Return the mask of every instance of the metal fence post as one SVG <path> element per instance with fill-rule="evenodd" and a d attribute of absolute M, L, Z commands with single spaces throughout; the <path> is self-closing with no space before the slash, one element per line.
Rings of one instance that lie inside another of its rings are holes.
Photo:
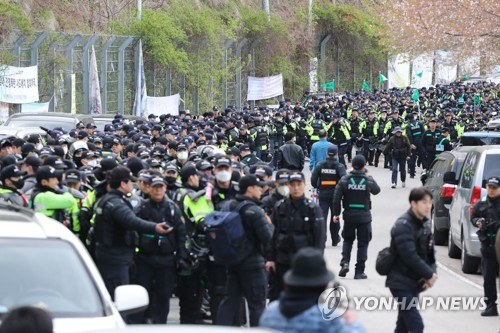
<path fill-rule="evenodd" d="M 68 62 L 66 68 L 66 106 L 67 112 L 71 113 L 72 101 L 72 83 L 73 61 L 73 50 L 82 38 L 82 36 L 77 34 L 66 48 L 66 58 Z"/>
<path fill-rule="evenodd" d="M 83 48 L 83 90 L 84 94 L 83 107 L 83 114 L 90 114 L 89 101 L 89 50 L 92 45 L 101 37 L 93 34 Z"/>
<path fill-rule="evenodd" d="M 248 40 L 249 39 L 245 38 L 238 43 L 236 50 L 236 85 L 235 89 L 236 105 L 237 110 L 241 110 L 242 101 L 241 82 L 241 51 L 242 49 L 248 41 Z"/>
<path fill-rule="evenodd" d="M 124 52 L 127 47 L 133 42 L 133 37 L 127 37 L 122 43 L 119 47 L 118 52 L 118 114 L 124 114 L 124 84 L 125 68 L 124 64 L 125 60 L 124 59 Z"/>
<path fill-rule="evenodd" d="M 331 39 L 331 35 L 329 34 L 328 34 L 321 40 L 320 45 L 320 69 L 321 73 L 320 80 L 320 85 L 326 83 L 326 46 L 330 39 Z"/>
<path fill-rule="evenodd" d="M 225 73 L 224 77 L 223 94 L 223 102 L 222 109 L 220 110 L 224 110 L 227 107 L 228 103 L 228 77 L 227 79 L 228 73 L 227 74 L 228 66 L 228 51 L 234 43 L 236 41 L 232 39 L 229 39 L 225 41 L 224 46 L 224 59 Z"/>
<path fill-rule="evenodd" d="M 106 115 L 107 105 L 107 58 L 107 50 L 113 43 L 116 39 L 116 36 L 111 36 L 101 48 L 101 74 L 100 72 L 101 95 L 102 113 Z"/>
<path fill-rule="evenodd" d="M 252 76 L 255 76 L 256 74 L 256 70 L 255 72 L 256 67 L 255 62 L 255 50 L 257 43 L 258 45 L 258 41 L 257 39 L 253 41 L 251 45 L 251 72 Z M 255 107 L 255 100 L 252 100 L 250 105 L 251 109 L 252 112 Z"/>
<path fill-rule="evenodd" d="M 31 46 L 31 66 L 34 66 L 38 64 L 38 48 L 41 43 L 49 36 L 48 32 L 44 32 L 38 36 L 35 40 Z"/>
<path fill-rule="evenodd" d="M 20 51 L 21 47 L 25 40 L 25 38 L 24 36 L 20 36 L 15 42 L 13 46 L 13 51 L 14 57 L 13 66 L 20 66 Z"/>

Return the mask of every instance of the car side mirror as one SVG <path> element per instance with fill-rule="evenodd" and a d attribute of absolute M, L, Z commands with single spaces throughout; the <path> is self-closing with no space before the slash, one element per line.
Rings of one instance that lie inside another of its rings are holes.
<path fill-rule="evenodd" d="M 117 309 L 120 313 L 126 315 L 136 313 L 144 310 L 148 307 L 149 303 L 149 296 L 147 290 L 143 287 L 139 285 L 124 285 L 116 287 L 114 294 L 114 302 Z"/>
<path fill-rule="evenodd" d="M 456 179 L 456 173 L 451 171 L 449 171 L 444 173 L 443 178 L 444 183 L 446 183 L 456 185 L 458 184 L 458 181 Z"/>

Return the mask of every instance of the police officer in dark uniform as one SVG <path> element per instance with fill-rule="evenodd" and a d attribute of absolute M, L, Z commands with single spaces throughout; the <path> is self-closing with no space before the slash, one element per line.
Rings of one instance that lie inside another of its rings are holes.
<path fill-rule="evenodd" d="M 414 178 L 416 173 L 416 168 L 417 158 L 423 160 L 425 153 L 422 143 L 423 134 L 425 130 L 423 123 L 417 120 L 413 114 L 409 114 L 408 117 L 409 122 L 406 128 L 406 135 L 410 141 L 411 149 L 411 154 L 410 159 L 408 162 L 408 166 L 410 178 Z"/>
<path fill-rule="evenodd" d="M 163 177 L 157 175 L 151 179 L 149 199 L 142 203 L 138 215 L 141 219 L 157 223 L 165 222 L 173 230 L 165 235 L 143 233 L 139 234 L 139 250 L 136 260 L 136 282 L 146 288 L 150 296 L 150 311 L 152 322 L 156 324 L 165 324 L 169 311 L 169 301 L 175 286 L 177 258 L 186 258 L 186 250 L 184 244 L 186 240 L 186 233 L 185 224 L 180 210 L 176 204 L 165 196 L 166 190 L 166 185 Z M 133 323 L 145 323 L 145 317 L 143 312 L 130 317 Z M 155 290 L 151 289 L 155 281 Z"/>
<path fill-rule="evenodd" d="M 487 191 L 487 195 L 474 205 L 471 220 L 472 224 L 478 228 L 478 237 L 481 242 L 482 266 L 482 272 L 484 280 L 484 288 L 485 302 L 487 306 L 485 310 L 481 313 L 481 316 L 498 316 L 497 301 L 497 295 L 496 278 L 499 268 L 499 264 L 496 257 L 495 246 L 495 239 L 500 227 L 500 177 L 490 177 L 487 181 L 486 185 Z"/>
<path fill-rule="evenodd" d="M 436 146 L 439 142 L 437 141 L 441 134 L 441 131 L 436 128 L 436 119 L 432 118 L 429 122 L 429 129 L 424 132 L 422 144 L 426 152 L 425 162 L 423 166 L 424 169 L 428 169 L 431 165 L 435 158 L 436 154 Z"/>
<path fill-rule="evenodd" d="M 290 172 L 288 169 L 281 169 L 276 172 L 275 179 L 275 188 L 270 195 L 266 196 L 267 197 L 262 198 L 262 207 L 267 215 L 271 216 L 275 205 L 277 202 L 289 196 L 288 180 Z"/>
<path fill-rule="evenodd" d="M 354 240 L 358 239 L 357 261 L 354 279 L 366 279 L 368 275 L 364 274 L 368 245 L 372 237 L 371 220 L 372 222 L 370 194 L 376 195 L 380 192 L 380 188 L 373 178 L 367 175 L 367 171 L 365 167 L 366 161 L 363 155 L 358 155 L 353 158 L 352 163 L 353 170 L 343 177 L 340 181 L 335 190 L 333 216 L 334 214 L 334 221 L 338 223 L 341 210 L 341 202 L 343 207 L 344 228 L 342 234 L 344 239 L 341 264 L 341 269 L 338 276 L 345 277 L 349 269 L 350 258 Z"/>
<path fill-rule="evenodd" d="M 379 122 L 375 116 L 376 112 L 373 110 L 368 111 L 368 117 L 363 124 L 362 122 L 361 128 L 364 146 L 363 147 L 363 153 L 366 159 L 372 167 L 375 155 L 375 143 L 377 139 L 379 128 Z"/>
<path fill-rule="evenodd" d="M 119 166 L 113 169 L 110 173 L 108 181 L 111 190 L 96 203 L 95 231 L 96 243 L 96 262 L 110 295 L 114 295 L 115 287 L 130 283 L 129 270 L 130 266 L 133 262 L 134 249 L 137 244 L 134 231 L 154 235 L 158 234 L 163 235 L 170 233 L 173 229 L 164 222 L 160 223 L 146 221 L 136 216 L 127 197 L 132 191 L 134 178 L 128 168 Z"/>
<path fill-rule="evenodd" d="M 311 200 L 305 197 L 305 178 L 303 174 L 299 172 L 292 172 L 289 177 L 290 196 L 278 202 L 274 208 L 272 218 L 272 222 L 275 227 L 272 239 L 266 251 L 266 270 L 270 271 L 271 269 L 275 271 L 275 285 L 276 295 L 270 295 L 270 299 L 275 300 L 283 289 L 283 276 L 290 267 L 293 255 L 299 250 L 304 247 L 315 247 L 323 251 L 325 246 L 326 234 L 323 213 L 320 207 Z"/>
<path fill-rule="evenodd" d="M 341 178 L 346 174 L 346 171 L 344 165 L 340 164 L 338 160 L 338 147 L 334 145 L 328 148 L 327 153 L 327 159 L 318 163 L 312 172 L 311 181 L 312 187 L 319 189 L 319 204 L 323 212 L 324 220 L 327 221 L 328 213 L 333 211 L 333 199 L 336 186 Z M 333 246 L 337 246 L 340 241 L 339 230 L 340 232 L 340 223 L 333 223 L 333 214 L 331 214 L 330 228 L 330 232 Z"/>
<path fill-rule="evenodd" d="M 26 174 L 17 164 L 13 164 L 7 166 L 3 168 L 0 174 L 0 179 L 2 183 L 0 187 L 0 200 L 11 205 L 16 205 L 20 207 L 28 207 L 28 202 L 25 197 L 20 191 L 24 185 L 24 181 L 22 177 Z"/>
<path fill-rule="evenodd" d="M 240 162 L 246 166 L 246 167 L 250 167 L 260 162 L 262 161 L 258 158 L 258 157 L 251 153 L 250 147 L 246 144 L 245 144 L 241 146 L 240 147 Z"/>

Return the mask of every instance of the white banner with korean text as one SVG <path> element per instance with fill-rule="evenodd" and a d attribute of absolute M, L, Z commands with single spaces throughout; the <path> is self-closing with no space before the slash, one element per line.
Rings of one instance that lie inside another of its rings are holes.
<path fill-rule="evenodd" d="M 176 94 L 171 96 L 161 97 L 152 97 L 148 96 L 146 97 L 145 108 L 144 113 L 153 114 L 157 116 L 164 114 L 179 115 L 180 98 L 180 94 Z"/>
<path fill-rule="evenodd" d="M 0 101 L 13 104 L 31 103 L 39 100 L 38 83 L 38 66 L 23 67 L 19 67 L 4 65 L 0 65 Z"/>
<path fill-rule="evenodd" d="M 247 100 L 250 101 L 259 100 L 263 100 L 278 96 L 283 95 L 283 81 L 282 74 L 269 77 L 256 77 L 248 76 L 248 87 Z"/>

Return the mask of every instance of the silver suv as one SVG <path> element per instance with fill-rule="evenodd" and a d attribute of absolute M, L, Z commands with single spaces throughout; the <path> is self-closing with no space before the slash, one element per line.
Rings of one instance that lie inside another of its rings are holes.
<path fill-rule="evenodd" d="M 462 272 L 472 274 L 477 273 L 481 259 L 480 244 L 476 233 L 478 229 L 471 224 L 470 217 L 474 204 L 486 195 L 485 183 L 488 178 L 493 176 L 500 177 L 500 146 L 480 146 L 472 149 L 466 156 L 461 172 L 457 187 L 454 193 L 451 205 L 449 210 L 450 220 L 450 229 L 448 243 L 448 253 L 451 258 L 461 258 Z"/>

